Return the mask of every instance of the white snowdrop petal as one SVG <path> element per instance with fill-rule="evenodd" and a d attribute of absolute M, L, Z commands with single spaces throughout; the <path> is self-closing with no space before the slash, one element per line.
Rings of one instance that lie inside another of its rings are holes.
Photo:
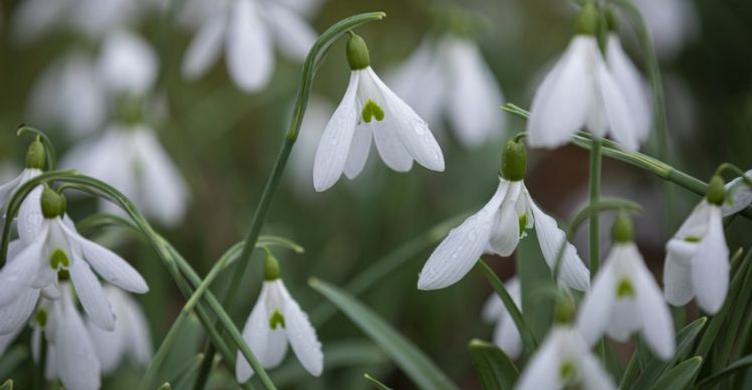
<path fill-rule="evenodd" d="M 640 329 L 642 322 L 638 306 L 634 299 L 622 299 L 620 300 L 615 300 L 613 304 L 610 321 L 607 331 L 608 336 L 619 342 L 626 342 L 634 332 Z"/>
<path fill-rule="evenodd" d="M 99 69 L 109 90 L 118 93 L 126 93 L 138 95 L 144 94 L 152 87 L 157 75 L 158 61 L 156 54 L 149 44 L 141 37 L 125 30 L 118 30 L 109 34 L 102 45 L 102 51 L 99 61 Z"/>
<path fill-rule="evenodd" d="M 497 254 L 504 257 L 511 255 L 516 248 L 520 240 L 519 219 L 516 210 L 516 204 L 522 191 L 522 186 L 521 182 L 510 182 L 506 195 L 499 211 L 496 215 L 494 223 L 489 240 L 489 247 Z"/>
<path fill-rule="evenodd" d="M 422 42 L 399 68 L 390 72 L 386 77 L 387 84 L 392 86 L 393 91 L 404 99 L 425 121 L 433 126 L 439 125 L 442 118 L 444 105 L 448 78 L 441 59 L 436 56 L 435 49 L 436 43 L 430 38 L 424 38 Z"/>
<path fill-rule="evenodd" d="M 13 301 L 6 305 L 0 306 L 0 336 L 14 333 L 23 327 L 35 309 L 39 296 L 39 290 L 31 288 L 26 288 L 26 290 L 20 293 Z"/>
<path fill-rule="evenodd" d="M 481 318 L 486 322 L 490 323 L 494 323 L 498 321 L 500 317 L 505 313 L 505 308 L 503 303 L 499 296 L 494 292 L 487 298 L 482 308 L 481 313 Z"/>
<path fill-rule="evenodd" d="M 652 113 L 648 93 L 643 79 L 635 66 L 628 57 L 624 51 L 619 38 L 616 33 L 609 34 L 606 55 L 606 60 L 613 76 L 622 91 L 630 110 L 630 114 L 633 119 L 634 132 L 639 143 L 646 140 L 650 130 Z"/>
<path fill-rule="evenodd" d="M 741 211 L 752 204 L 752 189 L 743 182 L 741 177 L 739 177 L 726 184 L 725 189 L 727 197 L 722 207 L 722 216 L 726 217 Z M 752 170 L 750 170 L 745 173 L 746 177 L 752 178 Z"/>
<path fill-rule="evenodd" d="M 350 179 L 354 179 L 363 169 L 367 161 L 371 145 L 372 139 L 371 128 L 368 126 L 359 125 L 355 127 L 350 148 L 344 170 L 345 175 Z"/>
<path fill-rule="evenodd" d="M 291 347 L 302 366 L 311 374 L 315 376 L 321 375 L 323 368 L 323 355 L 317 335 L 306 314 L 302 311 L 297 303 L 289 294 L 280 280 L 279 282 L 282 290 L 284 318 L 285 318 L 285 331 Z"/>
<path fill-rule="evenodd" d="M 637 126 L 633 118 L 636 113 L 630 112 L 630 108 L 625 97 L 616 81 L 611 75 L 606 64 L 602 61 L 598 61 L 596 67 L 595 72 L 596 78 L 604 108 L 611 134 L 616 141 L 625 149 L 629 151 L 636 151 L 639 147 L 639 136 Z"/>
<path fill-rule="evenodd" d="M 127 262 L 115 253 L 104 247 L 79 235 L 65 227 L 68 237 L 72 237 L 80 247 L 83 254 L 83 258 L 94 270 L 97 274 L 110 283 L 123 289 L 135 293 L 144 293 L 148 292 L 149 288 L 142 276 Z"/>
<path fill-rule="evenodd" d="M 182 62 L 182 76 L 186 79 L 193 80 L 204 74 L 207 70 L 217 59 L 220 53 L 225 35 L 226 21 L 227 15 L 219 12 L 207 19 L 189 45 Z"/>
<path fill-rule="evenodd" d="M 449 49 L 446 57 L 451 78 L 451 85 L 448 89 L 447 104 L 447 115 L 457 133 L 458 139 L 466 146 L 473 147 L 481 145 L 490 135 L 502 133 L 503 115 L 499 108 L 503 103 L 503 97 L 493 74 L 485 62 L 476 44 L 466 39 L 456 39 L 448 38 Z"/>
<path fill-rule="evenodd" d="M 324 191 L 336 183 L 345 168 L 348 157 L 351 152 L 351 145 L 354 134 L 358 116 L 356 102 L 356 96 L 360 78 L 359 72 L 352 72 L 345 95 L 329 121 L 321 137 L 315 156 L 313 174 L 314 188 L 319 192 Z"/>
<path fill-rule="evenodd" d="M 291 8 L 286 7 L 276 2 L 269 2 L 265 4 L 265 16 L 270 26 L 281 51 L 287 56 L 294 59 L 303 61 L 317 38 L 317 34 L 309 24 Z"/>
<path fill-rule="evenodd" d="M 363 125 L 370 128 L 374 138 L 378 154 L 388 167 L 398 172 L 407 172 L 412 168 L 413 162 L 413 158 L 401 142 L 401 140 L 397 137 L 395 129 L 391 125 L 394 120 L 387 112 L 388 117 L 382 122 L 373 121 L 369 124 Z"/>
<path fill-rule="evenodd" d="M 127 317 L 126 340 L 130 340 L 126 347 L 130 355 L 135 361 L 143 366 L 147 366 L 151 360 L 153 354 L 149 326 L 145 316 L 140 306 L 133 298 L 122 292 L 116 292 L 122 295 L 124 316 Z"/>
<path fill-rule="evenodd" d="M 266 84 L 271 76 L 274 64 L 274 57 L 269 34 L 260 16 L 257 2 L 249 0 L 237 0 L 233 5 L 227 33 L 227 49 L 226 60 L 229 73 L 236 85 L 247 93 L 262 89 Z"/>
<path fill-rule="evenodd" d="M 0 272 L 0 283 L 3 287 L 0 290 L 0 306 L 6 305 L 16 298 L 30 286 L 42 264 L 43 250 L 47 235 L 46 229 L 37 236 L 35 240 L 15 257 L 13 261 L 9 261 Z"/>
<path fill-rule="evenodd" d="M 126 346 L 124 344 L 121 329 L 120 331 L 122 318 L 117 317 L 116 329 L 109 331 L 104 329 L 90 321 L 87 324 L 87 330 L 91 338 L 98 360 L 100 361 L 102 373 L 107 374 L 115 370 L 120 363 L 122 358 L 123 350 Z"/>
<path fill-rule="evenodd" d="M 692 268 L 690 264 L 691 259 L 698 247 L 697 243 L 689 243 L 685 241 L 677 239 L 671 239 L 667 244 L 667 255 L 664 264 L 664 271 L 663 275 L 664 285 L 664 294 L 666 301 L 675 306 L 681 306 L 689 302 L 694 296 L 694 292 L 692 282 Z"/>
<path fill-rule="evenodd" d="M 614 252 L 612 250 L 606 259 L 602 268 L 595 278 L 591 289 L 586 295 L 582 303 L 576 322 L 576 328 L 588 344 L 592 346 L 600 339 L 608 327 L 615 299 L 615 291 L 617 280 L 614 268 Z"/>
<path fill-rule="evenodd" d="M 422 119 L 400 98 L 386 86 L 369 66 L 365 71 L 379 90 L 386 106 L 385 111 L 386 116 L 392 116 L 393 123 L 397 125 L 394 131 L 406 149 L 417 162 L 428 169 L 440 172 L 444 171 L 444 158 L 440 147 L 434 137 L 426 122 Z"/>
<path fill-rule="evenodd" d="M 43 190 L 43 186 L 37 186 L 30 192 L 21 204 L 18 213 L 16 224 L 19 236 L 22 242 L 28 244 L 37 237 L 44 219 L 41 208 L 41 195 Z"/>
<path fill-rule="evenodd" d="M 284 332 L 279 329 L 274 331 L 270 327 L 270 317 L 272 313 L 268 311 L 267 304 L 270 289 L 272 285 L 268 282 L 264 282 L 261 292 L 255 305 L 243 329 L 243 337 L 249 347 L 263 367 L 268 368 L 278 365 L 281 360 L 284 356 L 286 349 L 286 344 L 284 336 Z M 245 382 L 255 373 L 241 352 L 238 350 L 236 365 L 236 378 L 241 382 Z"/>
<path fill-rule="evenodd" d="M 590 354 L 584 354 L 581 359 L 579 366 L 582 373 L 582 383 L 585 390 L 606 390 L 617 389 L 612 379 L 597 359 Z"/>
<path fill-rule="evenodd" d="M 447 236 L 432 253 L 419 275 L 418 288 L 422 290 L 431 290 L 446 287 L 460 280 L 475 264 L 482 254 L 488 242 L 496 215 L 509 187 L 509 182 L 502 181 L 493 197 L 480 211 L 469 217 L 459 226 L 451 230 Z"/>
<path fill-rule="evenodd" d="M 574 133 L 584 126 L 593 98 L 590 86 L 592 81 L 588 65 L 588 58 L 597 53 L 598 48 L 594 38 L 579 35 L 575 37 L 570 43 L 564 54 L 545 78 L 535 95 L 530 110 L 530 117 L 527 123 L 527 140 L 531 146 L 552 148 L 568 142 Z"/>
<path fill-rule="evenodd" d="M 528 390 L 557 389 L 562 388 L 562 384 L 559 376 L 561 360 L 557 346 L 558 330 L 553 328 L 544 342 L 536 352 L 521 375 L 516 385 L 516 390 Z"/>
<path fill-rule="evenodd" d="M 71 263 L 70 270 L 70 276 L 79 299 L 83 307 L 88 315 L 95 324 L 106 330 L 113 330 L 115 327 L 115 316 L 99 281 L 86 262 L 79 258 L 74 258 Z"/>
<path fill-rule="evenodd" d="M 542 253 L 546 262 L 552 270 L 554 269 L 559 249 L 562 243 L 566 239 L 566 235 L 562 230 L 558 228 L 556 221 L 551 217 L 544 213 L 530 197 L 529 202 L 535 222 L 535 228 Z M 580 258 L 575 247 L 567 241 L 561 262 L 560 269 L 559 282 L 577 290 L 585 291 L 589 288 L 590 280 L 590 273 Z"/>
<path fill-rule="evenodd" d="M 519 357 L 522 351 L 522 339 L 516 326 L 509 315 L 507 314 L 497 325 L 494 331 L 493 339 L 495 344 L 499 346 L 510 358 L 515 359 Z"/>
<path fill-rule="evenodd" d="M 23 184 L 22 181 L 24 180 L 25 176 L 24 172 L 23 172 L 10 181 L 0 186 L 0 210 L 4 211 L 6 204 L 10 199 L 17 187 Z"/>
<path fill-rule="evenodd" d="M 702 239 L 692 260 L 692 282 L 696 293 L 699 306 L 705 311 L 711 314 L 716 313 L 722 306 L 727 293 L 729 281 L 729 251 L 725 240 L 720 207 L 711 206 L 707 233 Z"/>
<path fill-rule="evenodd" d="M 59 318 L 55 318 L 57 328 L 53 352 L 55 371 L 66 388 L 79 390 L 98 389 L 100 385 L 100 364 L 95 351 L 83 322 L 75 308 L 76 307 L 66 292 L 63 299 L 63 313 Z"/>
<path fill-rule="evenodd" d="M 637 296 L 637 306 L 639 314 L 643 321 L 642 333 L 646 341 L 651 348 L 661 359 L 666 360 L 673 356 L 675 348 L 675 338 L 673 322 L 670 311 L 664 299 L 660 289 L 641 258 L 633 263 L 633 279 Z M 633 252 L 637 252 L 636 247 Z"/>

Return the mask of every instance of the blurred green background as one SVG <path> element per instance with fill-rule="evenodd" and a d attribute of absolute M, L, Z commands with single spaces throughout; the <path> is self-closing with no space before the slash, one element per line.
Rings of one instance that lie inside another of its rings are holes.
<path fill-rule="evenodd" d="M 191 196 L 189 213 L 181 227 L 161 230 L 203 276 L 226 247 L 242 239 L 289 121 L 291 108 L 299 82 L 300 64 L 279 57 L 270 86 L 260 93 L 244 94 L 230 82 L 223 62 L 212 67 L 209 74 L 192 83 L 180 77 L 180 60 L 193 33 L 179 26 L 175 19 L 156 7 L 132 28 L 150 41 L 159 54 L 161 65 L 158 88 L 166 97 L 169 116 L 155 125 L 160 138 L 189 184 Z M 289 170 L 275 198 L 263 232 L 288 237 L 306 248 L 304 255 L 278 251 L 286 284 L 306 312 L 321 310 L 323 299 L 306 285 L 312 276 L 343 286 L 368 267 L 445 220 L 479 208 L 495 190 L 500 148 L 504 139 L 525 128 L 523 122 L 508 115 L 506 125 L 493 140 L 476 149 L 464 149 L 450 136 L 440 140 L 448 167 L 442 175 L 417 166 L 405 175 L 390 171 L 371 153 L 368 169 L 351 183 L 344 179 L 329 191 L 314 194 L 311 184 L 296 183 Z M 667 93 L 672 164 L 699 178 L 707 179 L 719 162 L 728 161 L 748 170 L 752 164 L 752 70 L 752 2 L 741 0 L 680 0 L 694 8 L 695 30 L 674 56 L 660 60 Z M 478 17 L 477 40 L 508 101 L 527 108 L 541 75 L 564 49 L 572 33 L 573 4 L 564 0 L 386 1 L 324 1 L 310 20 L 318 33 L 343 17 L 366 11 L 383 10 L 389 17 L 358 30 L 370 46 L 373 69 L 382 75 L 403 61 L 436 25 L 436 9 L 461 9 Z M 472 272 L 457 285 L 431 293 L 416 290 L 417 274 L 433 246 L 427 245 L 374 285 L 360 298 L 428 354 L 463 388 L 478 387 L 465 347 L 471 338 L 491 339 L 491 326 L 480 322 L 480 308 L 491 289 L 479 273 Z M 27 122 L 29 92 L 44 68 L 73 47 L 90 48 L 96 45 L 78 34 L 64 31 L 47 35 L 31 45 L 14 44 L 10 31 L 10 18 L 20 1 L 2 0 L 0 52 L 0 161 L 21 166 L 27 141 L 14 137 L 17 124 Z M 283 368 L 272 370 L 272 378 L 289 388 L 370 388 L 361 375 L 366 371 L 395 388 L 411 388 L 411 382 L 341 314 L 337 314 L 317 329 L 326 354 L 333 349 L 342 355 L 338 365 L 330 365 L 320 379 L 307 376 L 289 353 Z M 642 251 L 659 276 L 666 239 L 698 198 L 677 187 L 674 221 L 665 221 L 663 187 L 657 178 L 617 162 L 607 161 L 604 166 L 604 194 L 631 198 L 643 204 L 645 211 L 635 222 Z M 572 146 L 553 151 L 533 150 L 527 180 L 531 193 L 545 209 L 565 223 L 585 199 L 587 180 L 587 153 Z M 148 247 L 126 234 L 118 248 L 145 276 L 152 290 L 140 299 L 146 309 L 156 347 L 184 302 L 167 274 Z M 349 72 L 344 54 L 344 42 L 336 43 L 313 84 L 314 94 L 336 103 L 345 91 Z M 513 259 L 488 259 L 504 280 L 515 273 L 515 261 L 536 264 L 537 273 L 522 277 L 547 281 L 533 233 L 523 243 Z M 241 326 L 260 289 L 261 261 L 257 253 L 238 299 L 248 309 L 234 319 Z M 203 339 L 196 329 L 187 329 L 170 362 L 178 371 L 202 348 Z M 540 310 L 536 331 L 545 332 L 548 303 L 540 297 L 527 296 L 523 311 Z M 106 388 L 131 388 L 139 370 L 125 367 L 106 383 Z M 622 40 L 638 67 L 645 68 L 629 23 L 624 18 Z M 55 126 L 46 128 L 62 155 L 75 141 Z M 749 222 L 738 219 L 730 241 L 732 250 L 744 242 L 738 235 L 750 229 Z M 227 388 L 232 370 L 217 369 L 212 381 L 213 388 Z M 79 199 L 71 212 L 79 217 L 95 211 L 95 202 Z M 584 235 L 576 243 L 583 258 L 587 256 Z M 642 150 L 651 155 L 656 149 L 653 141 Z M 214 284 L 218 291 L 226 284 L 222 279 Z"/>

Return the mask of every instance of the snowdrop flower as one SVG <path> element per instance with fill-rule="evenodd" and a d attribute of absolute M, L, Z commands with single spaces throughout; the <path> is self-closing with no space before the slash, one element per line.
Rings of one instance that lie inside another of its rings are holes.
<path fill-rule="evenodd" d="M 28 239 L 29 244 L 0 272 L 0 280 L 4 288 L 0 291 L 0 306 L 8 304 L 17 299 L 30 288 L 40 289 L 44 288 L 59 292 L 60 283 L 70 280 L 83 307 L 93 322 L 104 329 L 114 329 L 115 316 L 97 278 L 97 274 L 110 283 L 131 292 L 144 293 L 148 291 L 147 284 L 138 272 L 127 262 L 111 251 L 79 235 L 72 223 L 65 214 L 66 202 L 65 197 L 46 187 L 41 194 L 41 213 L 44 218 L 34 230 L 34 239 Z"/>
<path fill-rule="evenodd" d="M 482 311 L 482 316 L 485 322 L 495 323 L 493 338 L 494 343 L 500 347 L 510 358 L 515 359 L 519 356 L 522 350 L 522 342 L 521 337 L 514 322 L 498 294 L 492 293 L 484 305 Z M 521 309 L 521 289 L 519 280 L 515 277 L 506 282 L 506 287 L 516 306 Z"/>
<path fill-rule="evenodd" d="M 692 2 L 681 0 L 634 0 L 635 5 L 639 8 L 650 31 L 656 51 L 663 59 L 670 59 L 676 57 L 687 42 L 692 39 L 697 32 L 699 25 L 698 16 Z"/>
<path fill-rule="evenodd" d="M 696 296 L 698 305 L 705 311 L 711 314 L 716 313 L 722 306 L 727 293 L 729 281 L 729 250 L 725 239 L 721 211 L 725 196 L 723 181 L 719 176 L 714 176 L 709 183 L 707 195 L 696 207 L 666 246 L 667 253 L 664 271 L 664 283 L 666 300 L 673 305 L 684 305 Z"/>
<path fill-rule="evenodd" d="M 43 295 L 40 295 L 41 290 L 33 287 L 22 287 L 15 299 L 5 304 L 0 306 L 0 340 L 3 340 L 7 344 L 11 342 L 24 327 L 37 306 L 40 296 L 44 296 L 50 299 L 59 298 L 59 294 L 57 290 L 49 289 L 45 289 Z M 15 262 L 19 253 L 22 251 L 25 246 L 20 240 L 10 242 L 7 255 L 8 261 L 7 265 Z M 0 280 L 3 280 L 4 273 L 0 273 Z M 4 342 L 0 341 L 0 345 Z"/>
<path fill-rule="evenodd" d="M 659 358 L 666 360 L 673 356 L 675 348 L 673 323 L 669 309 L 656 282 L 645 265 L 643 258 L 633 240 L 631 220 L 626 216 L 620 214 L 614 224 L 612 233 L 614 244 L 601 269 L 594 281 L 592 290 L 585 297 L 577 322 L 577 328 L 590 345 L 595 345 L 605 332 L 612 338 L 621 342 L 627 341 L 631 334 L 639 330 L 647 344 Z"/>
<path fill-rule="evenodd" d="M 218 58 L 224 44 L 228 71 L 235 84 L 247 93 L 263 89 L 269 81 L 275 64 L 273 49 L 275 42 L 285 55 L 297 60 L 303 60 L 316 39 L 317 34 L 296 12 L 295 8 L 275 0 L 196 0 L 210 3 L 213 9 L 205 19 L 196 36 L 190 44 L 184 57 L 182 67 L 183 77 L 190 80 L 196 79 L 205 73 Z"/>
<path fill-rule="evenodd" d="M 739 177 L 729 182 L 725 187 L 725 193 L 727 194 L 727 198 L 722 208 L 722 216 L 725 217 L 738 213 L 748 207 L 752 202 L 752 188 L 743 181 L 743 178 Z M 745 172 L 745 176 L 752 180 L 752 170 Z"/>
<path fill-rule="evenodd" d="M 569 141 L 574 134 L 583 127 L 591 131 L 595 137 L 604 137 L 609 133 L 625 150 L 634 151 L 638 150 L 640 139 L 648 132 L 641 127 L 645 125 L 630 105 L 630 97 L 638 97 L 626 94 L 620 80 L 616 78 L 600 51 L 595 35 L 598 27 L 598 12 L 590 1 L 585 6 L 579 18 L 577 35 L 573 38 L 565 52 L 553 68 L 546 76 L 536 92 L 531 106 L 530 117 L 527 123 L 528 141 L 531 146 L 551 148 L 559 146 Z"/>
<path fill-rule="evenodd" d="M 516 386 L 516 390 L 529 390 L 579 388 L 586 390 L 607 390 L 616 388 L 612 380 L 596 358 L 591 352 L 580 334 L 574 330 L 560 325 L 553 328 L 522 374 Z"/>
<path fill-rule="evenodd" d="M 280 277 L 279 263 L 268 253 L 265 262 L 265 279 L 258 299 L 243 329 L 243 338 L 264 369 L 278 366 L 284 358 L 289 343 L 296 356 L 305 369 L 312 375 L 319 376 L 323 370 L 323 356 L 320 343 L 315 332 L 306 314 L 302 311 L 297 303 L 290 295 Z M 240 383 L 247 381 L 254 373 L 249 364 L 240 351 L 237 352 L 236 377 Z"/>
<path fill-rule="evenodd" d="M 470 39 L 451 34 L 446 34 L 437 39 L 426 38 L 415 51 L 397 71 L 394 77 L 395 91 L 429 123 L 440 123 L 444 113 L 460 142 L 467 147 L 478 147 L 503 128 L 504 118 L 498 107 L 504 103 L 501 91 L 491 70 L 484 60 L 477 43 Z"/>
<path fill-rule="evenodd" d="M 102 373 L 106 374 L 114 371 L 125 357 L 129 357 L 138 364 L 145 366 L 150 362 L 152 351 L 148 324 L 140 306 L 132 297 L 118 288 L 111 286 L 105 286 L 104 291 L 108 300 L 111 304 L 116 318 L 115 328 L 111 331 L 104 330 L 89 320 L 87 328 L 93 343 L 96 354 L 101 364 Z"/>
<path fill-rule="evenodd" d="M 95 63 L 85 53 L 75 52 L 57 61 L 47 68 L 33 86 L 28 103 L 31 118 L 38 122 L 48 125 L 60 125 L 73 136 L 80 136 L 92 133 L 103 123 L 107 114 L 106 94 L 104 89 Z"/>
<path fill-rule="evenodd" d="M 0 233 L 2 233 L 4 228 L 6 208 L 7 204 L 18 189 L 30 180 L 41 174 L 44 168 L 46 160 L 45 148 L 39 139 L 35 139 L 30 145 L 27 151 L 25 164 L 26 168 L 16 177 L 10 181 L 0 186 L 0 224 Z M 28 228 L 26 224 L 34 219 L 41 211 L 38 200 L 42 190 L 42 186 L 36 186 L 24 200 L 18 213 L 18 229 L 22 231 Z"/>
<path fill-rule="evenodd" d="M 311 178 L 313 170 L 310 162 L 314 160 L 316 151 L 322 132 L 326 125 L 334 110 L 333 104 L 325 98 L 318 96 L 312 96 L 309 101 L 294 148 L 291 155 L 290 166 L 292 173 L 289 177 L 293 182 L 296 188 L 295 193 L 307 196 L 311 195 L 315 193 L 311 187 Z"/>
<path fill-rule="evenodd" d="M 444 160 L 442 152 L 427 124 L 403 101 L 386 86 L 370 67 L 370 60 L 367 46 L 361 37 L 351 34 L 347 43 L 347 58 L 352 71 L 347 89 L 343 98 L 326 127 L 322 136 L 315 156 L 313 176 L 314 188 L 320 192 L 329 188 L 338 181 L 343 172 L 348 178 L 353 179 L 362 171 L 367 159 L 373 136 L 379 154 L 386 165 L 398 172 L 405 172 L 411 170 L 414 160 L 428 169 L 440 172 L 444 170 Z"/>
<path fill-rule="evenodd" d="M 43 333 L 47 344 L 45 375 L 48 380 L 60 379 L 65 388 L 78 390 L 99 389 L 101 385 L 100 375 L 101 371 L 101 366 L 96 354 L 93 344 L 76 306 L 69 283 L 61 283 L 61 298 L 54 301 L 44 300 L 35 316 L 32 337 L 32 353 L 35 361 L 39 361 Z"/>
<path fill-rule="evenodd" d="M 71 150 L 60 163 L 61 166 L 77 169 L 86 174 L 106 182 L 124 193 L 146 216 L 166 226 L 174 226 L 182 220 L 186 212 L 188 197 L 187 186 L 178 169 L 160 143 L 154 131 L 144 124 L 130 125 L 111 125 L 101 137 L 80 144 Z M 103 200 L 100 204 L 105 211 L 118 213 L 122 212 L 116 206 Z"/>
<path fill-rule="evenodd" d="M 538 207 L 529 194 L 523 182 L 526 166 L 526 151 L 522 142 L 512 140 L 507 143 L 502 158 L 501 176 L 499 186 L 491 199 L 480 211 L 469 217 L 459 226 L 451 231 L 433 252 L 422 269 L 418 282 L 418 289 L 429 290 L 444 288 L 458 281 L 470 271 L 483 253 L 492 253 L 501 256 L 509 256 L 514 252 L 521 238 L 524 238 L 526 229 L 535 228 L 543 255 L 549 267 L 554 268 L 559 248 L 566 238 L 564 232 L 558 228 L 555 220 L 546 214 Z M 567 242 L 562 260 L 559 278 L 559 282 L 577 290 L 586 291 L 589 285 L 589 272 L 578 255 L 574 246 Z"/>

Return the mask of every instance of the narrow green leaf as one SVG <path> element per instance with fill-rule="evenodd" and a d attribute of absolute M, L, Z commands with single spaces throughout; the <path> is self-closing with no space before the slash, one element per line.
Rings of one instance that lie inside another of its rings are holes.
<path fill-rule="evenodd" d="M 18 345 L 8 350 L 7 350 L 0 360 L 0 378 L 7 377 L 14 373 L 19 364 L 20 364 L 29 357 L 29 348 L 25 345 Z"/>
<path fill-rule="evenodd" d="M 367 373 L 364 373 L 364 378 L 372 383 L 377 389 L 382 390 L 392 390 L 392 389 L 381 382 Z"/>
<path fill-rule="evenodd" d="M 0 390 L 13 390 L 14 386 L 13 380 L 12 379 L 8 379 L 1 385 L 0 386 Z"/>
<path fill-rule="evenodd" d="M 343 312 L 354 323 L 386 352 L 420 389 L 455 389 L 456 387 L 446 375 L 408 339 L 398 333 L 395 329 L 367 307 L 347 293 L 337 287 L 317 279 L 310 279 L 309 285 L 329 300 Z"/>
<path fill-rule="evenodd" d="M 752 355 L 748 355 L 732 363 L 725 368 L 706 378 L 699 383 L 697 387 L 704 388 L 710 388 L 721 381 L 732 375 L 738 371 L 747 368 L 752 365 Z"/>
<path fill-rule="evenodd" d="M 695 356 L 679 364 L 668 371 L 657 380 L 649 389 L 652 390 L 666 390 L 673 389 L 680 390 L 689 388 L 699 370 L 702 363 L 702 358 L 698 356 Z"/>
<path fill-rule="evenodd" d="M 644 364 L 639 364 L 640 355 L 648 354 L 647 349 L 643 348 L 638 349 L 633 355 L 620 387 L 622 389 L 630 388 L 630 385 L 637 377 L 635 369 L 641 366 L 645 368 L 631 389 L 643 389 L 656 381 L 661 375 L 672 367 L 679 361 L 684 360 L 692 350 L 695 341 L 703 328 L 707 322 L 707 317 L 701 317 L 689 324 L 679 331 L 676 337 L 677 348 L 674 357 L 668 361 L 664 362 L 652 355 L 647 357 Z"/>
<path fill-rule="evenodd" d="M 498 389 L 512 389 L 517 380 L 519 373 L 518 369 L 507 355 L 499 348 L 496 345 L 475 339 L 468 344 L 468 350 L 482 387 L 487 390 Z"/>
<path fill-rule="evenodd" d="M 744 280 L 738 287 L 739 291 L 732 290 L 728 293 L 729 299 L 733 299 L 733 304 L 729 307 L 725 323 L 721 328 L 718 338 L 719 342 L 714 343 L 714 357 L 711 365 L 714 372 L 727 365 L 734 357 L 732 354 L 735 348 L 742 344 L 738 344 L 739 338 L 745 335 L 739 332 L 743 320 L 749 309 L 750 298 L 752 297 L 752 267 L 748 266 Z"/>

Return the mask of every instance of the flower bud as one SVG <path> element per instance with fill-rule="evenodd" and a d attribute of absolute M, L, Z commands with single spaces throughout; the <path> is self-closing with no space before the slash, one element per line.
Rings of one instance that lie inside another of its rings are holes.
<path fill-rule="evenodd" d="M 364 40 L 356 34 L 350 33 L 346 48 L 347 59 L 351 70 L 360 70 L 370 66 L 370 58 L 368 48 Z"/>
<path fill-rule="evenodd" d="M 588 1 L 583 7 L 577 19 L 575 29 L 576 33 L 578 34 L 595 36 L 598 32 L 599 18 L 599 13 L 592 1 Z"/>
<path fill-rule="evenodd" d="M 614 242 L 621 243 L 627 243 L 633 241 L 633 225 L 630 217 L 624 213 L 619 213 L 612 227 L 612 238 Z"/>
<path fill-rule="evenodd" d="M 279 264 L 277 260 L 271 253 L 267 252 L 267 255 L 265 259 L 264 266 L 264 277 L 266 281 L 272 281 L 280 278 L 281 274 Z"/>
<path fill-rule="evenodd" d="M 520 141 L 509 140 L 505 145 L 502 153 L 501 170 L 501 174 L 504 179 L 511 181 L 518 181 L 523 180 L 526 172 L 527 158 L 525 145 Z"/>
<path fill-rule="evenodd" d="M 27 150 L 26 158 L 25 163 L 26 168 L 35 169 L 43 169 L 45 165 L 46 159 L 45 148 L 41 141 L 37 137 L 29 146 Z"/>
<path fill-rule="evenodd" d="M 722 205 L 725 199 L 725 193 L 724 182 L 722 178 L 718 175 L 714 175 L 711 179 L 708 185 L 706 196 L 708 203 L 715 205 Z"/>
<path fill-rule="evenodd" d="M 67 204 L 65 197 L 48 187 L 45 187 L 41 196 L 41 205 L 43 216 L 48 219 L 56 218 L 62 216 L 66 212 Z"/>

